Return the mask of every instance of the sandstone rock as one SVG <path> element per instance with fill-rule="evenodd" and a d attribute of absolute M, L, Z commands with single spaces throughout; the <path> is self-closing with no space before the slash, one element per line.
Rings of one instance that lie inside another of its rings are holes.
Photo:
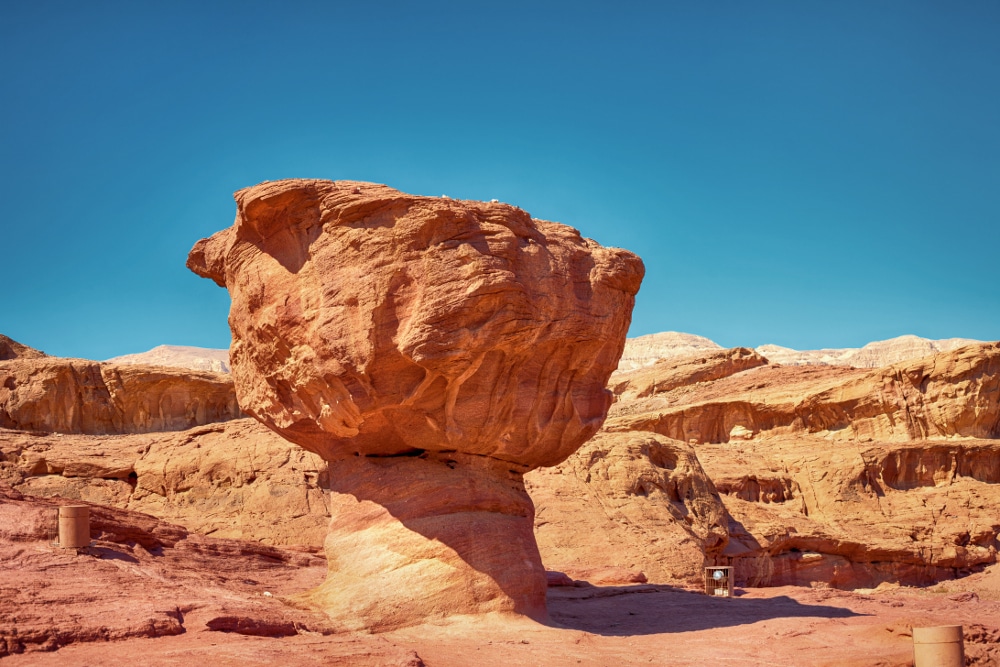
<path fill-rule="evenodd" d="M 667 390 L 635 401 L 615 403 L 609 414 L 608 431 L 649 430 L 683 441 L 726 442 L 734 426 L 741 425 L 760 435 L 786 435 L 798 433 L 826 433 L 836 440 L 870 439 L 896 441 L 955 436 L 986 438 L 1000 438 L 1000 343 L 986 343 L 874 370 L 808 366 L 795 367 L 761 366 L 711 382 Z"/>
<path fill-rule="evenodd" d="M 329 471 L 325 461 L 289 442 L 253 420 L 247 418 L 193 428 L 187 431 L 111 436 L 36 434 L 0 429 L 0 481 L 25 494 L 45 497 L 56 496 L 151 514 L 184 527 L 191 532 L 222 538 L 243 539 L 270 545 L 292 545 L 320 551 L 329 524 Z"/>
<path fill-rule="evenodd" d="M 4 564 L 4 576 L 0 581 L 0 657 L 26 652 L 51 651 L 72 643 L 118 641 L 176 635 L 208 625 L 211 619 L 229 615 L 283 622 L 306 631 L 328 631 L 325 619 L 304 611 L 293 610 L 279 600 L 260 597 L 259 590 L 265 587 L 280 594 L 322 576 L 322 559 L 254 544 L 201 537 L 147 515 L 91 506 L 91 533 L 95 546 L 82 550 L 52 548 L 58 500 L 27 497 L 0 484 L 0 559 Z"/>
<path fill-rule="evenodd" d="M 640 571 L 653 583 L 687 584 L 699 581 L 703 567 L 720 557 L 727 544 L 728 516 L 718 494 L 691 446 L 650 433 L 607 433 L 601 432 L 558 467 L 531 472 L 525 479 L 536 508 L 535 531 L 545 566 L 594 583 L 630 583 L 624 579 L 615 580 L 595 573 L 613 570 L 632 572 Z"/>
<path fill-rule="evenodd" d="M 720 379 L 753 368 L 765 365 L 769 362 L 759 354 L 746 348 L 735 348 L 716 352 L 706 352 L 674 356 L 658 361 L 653 365 L 629 372 L 617 372 L 612 378 L 610 385 L 617 398 L 622 401 L 644 398 L 669 391 L 681 387 Z"/>
<path fill-rule="evenodd" d="M 732 428 L 729 434 L 729 440 L 752 440 L 754 435 L 752 431 L 743 426 L 738 424 Z"/>
<path fill-rule="evenodd" d="M 161 368 L 104 364 L 85 360 L 44 357 L 0 361 L 0 428 L 47 432 L 96 434 L 142 433 L 157 431 L 183 430 L 197 425 L 233 419 L 241 415 L 230 379 L 226 376 L 212 373 L 183 372 Z"/>
<path fill-rule="evenodd" d="M 731 514 L 730 540 L 741 548 L 729 550 L 734 557 L 750 559 L 736 572 L 748 577 L 754 569 L 760 585 L 828 585 L 844 588 L 870 588 L 887 581 L 919 586 L 969 573 L 972 568 L 996 562 L 1000 524 L 996 517 L 1000 496 L 996 490 L 1000 477 L 1000 440 L 924 441 L 909 443 L 839 443 L 811 438 L 791 437 L 744 445 L 738 454 L 721 445 L 700 447 L 699 455 Z"/>
<path fill-rule="evenodd" d="M 997 561 L 1000 501 L 997 462 L 1000 458 L 1000 343 L 986 343 L 874 370 L 813 366 L 788 367 L 761 365 L 727 370 L 726 354 L 717 354 L 715 364 L 722 368 L 698 381 L 690 371 L 714 366 L 680 358 L 618 376 L 613 384 L 618 398 L 598 439 L 618 434 L 641 437 L 651 432 L 694 441 L 702 477 L 719 492 L 726 509 L 719 532 L 725 548 L 711 559 L 701 545 L 706 561 L 731 559 L 739 582 L 750 586 L 798 584 L 870 589 L 884 581 L 920 585 L 960 576 Z M 651 574 L 653 582 L 670 573 L 694 575 L 697 553 L 645 553 L 642 546 L 622 540 L 615 547 L 616 558 Z M 539 542 L 546 565 L 573 573 L 557 556 L 577 551 L 591 564 L 603 562 L 578 539 L 554 525 L 540 525 Z M 555 505 L 570 505 L 583 492 L 549 493 L 566 485 L 555 477 L 532 473 L 530 489 L 538 504 L 540 522 L 553 513 L 542 497 Z M 734 437 L 752 431 L 753 440 Z"/>
<path fill-rule="evenodd" d="M 120 365 L 134 365 L 161 366 L 183 368 L 221 373 L 229 373 L 229 354 L 228 349 L 216 349 L 185 346 L 160 345 L 146 352 L 121 356 L 109 359 L 104 362 Z"/>
<path fill-rule="evenodd" d="M 806 365 L 811 364 L 848 366 L 862 368 L 876 368 L 925 357 L 941 352 L 948 352 L 958 348 L 984 342 L 972 339 L 956 338 L 937 340 L 932 340 L 911 335 L 904 335 L 892 339 L 871 342 L 860 348 L 844 348 L 801 351 L 775 345 L 765 345 L 755 348 L 758 352 L 772 362 L 784 365 Z"/>
<path fill-rule="evenodd" d="M 46 356 L 44 353 L 24 345 L 6 336 L 0 334 L 0 361 L 15 359 L 42 358 Z"/>
<path fill-rule="evenodd" d="M 265 183 L 236 193 L 237 214 L 234 226 L 194 245 L 187 266 L 230 290 L 231 362 L 236 389 L 245 410 L 283 436 L 333 463 L 334 516 L 326 547 L 331 563 L 328 581 L 310 597 L 346 626 L 381 630 L 441 615 L 503 610 L 544 617 L 545 576 L 531 532 L 533 511 L 520 477 L 526 470 L 561 462 L 600 428 L 612 398 L 604 386 L 620 355 L 643 268 L 637 257 L 621 250 L 603 248 L 566 226 L 538 220 L 510 205 L 414 196 L 369 183 L 293 180 Z"/>

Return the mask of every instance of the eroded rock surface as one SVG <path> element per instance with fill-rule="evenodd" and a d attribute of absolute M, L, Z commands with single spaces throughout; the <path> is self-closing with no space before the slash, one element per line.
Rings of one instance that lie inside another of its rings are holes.
<path fill-rule="evenodd" d="M 231 380 L 224 374 L 142 366 L 121 366 L 84 360 L 29 356 L 0 362 L 0 428 L 45 432 L 96 434 L 142 433 L 181 430 L 208 423 L 225 421 L 241 416 Z"/>
<path fill-rule="evenodd" d="M 43 352 L 29 347 L 18 342 L 4 335 L 0 334 L 0 361 L 4 361 L 13 359 L 32 358 L 41 358 L 46 356 Z"/>
<path fill-rule="evenodd" d="M 45 497 L 56 496 L 151 514 L 202 535 L 249 540 L 271 545 L 293 545 L 320 551 L 329 524 L 329 470 L 325 460 L 290 443 L 252 419 L 246 418 L 175 432 L 106 436 L 30 433 L 0 429 L 0 479 L 21 493 Z"/>
<path fill-rule="evenodd" d="M 697 581 L 702 564 L 735 564 L 739 583 L 752 586 L 791 584 L 863 588 L 886 582 L 923 585 L 968 574 L 997 560 L 1000 530 L 1000 343 L 983 343 L 874 370 L 813 366 L 786 367 L 768 363 L 755 352 L 739 349 L 677 357 L 612 378 L 616 401 L 600 434 L 555 470 L 534 472 L 527 479 L 539 508 L 536 528 L 545 565 L 569 573 L 582 565 L 621 565 L 645 571 L 652 582 Z M 590 447 L 617 437 L 641 441 L 654 435 L 676 453 L 689 448 L 695 458 L 685 475 L 703 504 L 720 499 L 724 509 L 683 515 L 685 536 L 666 548 L 656 539 L 679 526 L 661 518 L 680 509 L 676 500 L 644 483 L 653 460 L 647 456 L 625 456 L 630 465 L 613 464 L 622 452 L 588 453 Z M 594 529 L 579 537 L 566 528 L 588 520 Z M 599 531 L 604 550 L 591 549 L 588 541 Z M 634 489 L 626 502 L 615 502 L 623 490 Z M 585 513 L 580 497 L 601 511 Z M 643 512 L 641 522 L 629 515 Z"/>
<path fill-rule="evenodd" d="M 612 399 L 605 385 L 620 356 L 643 269 L 639 259 L 626 251 L 604 248 L 564 225 L 537 220 L 510 205 L 411 196 L 381 185 L 342 181 L 291 180 L 265 183 L 236 193 L 237 214 L 234 226 L 194 245 L 187 266 L 229 289 L 233 304 L 230 314 L 232 371 L 242 408 L 283 436 L 331 462 L 339 495 L 328 543 L 331 575 L 311 598 L 347 625 L 381 630 L 435 616 L 496 611 L 544 617 L 545 576 L 531 532 L 533 511 L 521 477 L 527 470 L 559 463 L 599 430 Z M 348 605 L 339 590 L 356 590 L 361 573 L 367 584 Z M 402 577 L 407 583 L 403 593 L 389 593 Z M 408 501 L 399 504 L 390 489 Z"/>

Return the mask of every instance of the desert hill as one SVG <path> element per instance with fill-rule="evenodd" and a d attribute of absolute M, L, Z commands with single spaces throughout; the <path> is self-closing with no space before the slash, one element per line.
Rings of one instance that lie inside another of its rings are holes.
<path fill-rule="evenodd" d="M 120 365 L 147 365 L 173 367 L 209 371 L 219 373 L 229 373 L 229 349 L 217 349 L 186 346 L 161 345 L 142 353 L 131 354 L 115 357 L 105 362 Z"/>
<path fill-rule="evenodd" d="M 860 348 L 844 348 L 813 350 L 798 350 L 771 344 L 759 346 L 755 350 L 771 362 L 784 365 L 825 365 L 875 368 L 951 350 L 967 345 L 983 342 L 971 339 L 959 338 L 932 340 L 912 335 L 904 335 L 892 339 L 871 342 Z M 704 337 L 675 332 L 662 332 L 628 339 L 618 369 L 619 373 L 653 365 L 659 360 L 724 349 L 720 345 Z"/>
<path fill-rule="evenodd" d="M 860 348 L 836 348 L 816 350 L 798 350 L 771 344 L 759 346 L 755 350 L 771 362 L 784 365 L 828 365 L 873 368 L 953 350 L 966 345 L 983 342 L 964 338 L 933 340 L 911 335 L 904 335 L 892 339 L 871 342 Z M 653 365 L 659 360 L 721 350 L 722 346 L 702 336 L 678 332 L 661 332 L 628 339 L 616 372 L 625 372 Z M 121 365 L 134 364 L 175 367 L 229 373 L 229 350 L 186 346 L 160 345 L 148 351 L 111 358 L 106 362 Z M 0 339 L 0 358 L 3 358 L 3 341 Z"/>

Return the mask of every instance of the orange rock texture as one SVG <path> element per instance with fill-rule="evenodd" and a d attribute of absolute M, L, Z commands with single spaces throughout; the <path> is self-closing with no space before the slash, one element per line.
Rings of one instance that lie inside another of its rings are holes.
<path fill-rule="evenodd" d="M 702 564 L 735 564 L 739 583 L 752 586 L 792 584 L 863 588 L 886 582 L 924 584 L 963 575 L 996 561 L 1000 543 L 1000 343 L 982 343 L 873 370 L 810 366 L 781 367 L 746 349 L 699 353 L 612 376 L 616 401 L 600 434 L 556 469 L 531 473 L 526 480 L 538 506 L 536 531 L 546 567 L 567 572 L 602 562 L 643 572 L 654 582 L 696 581 Z M 580 511 L 583 506 L 600 507 L 600 512 Z M 590 546 L 595 534 L 603 550 Z M 680 535 L 664 543 L 663 535 Z"/>
<path fill-rule="evenodd" d="M 244 539 L 270 545 L 294 545 L 320 552 L 330 519 L 328 466 L 325 460 L 288 442 L 254 420 L 245 418 L 174 432 L 106 436 L 71 434 L 44 434 L 0 429 L 0 481 L 26 495 L 65 498 L 151 514 L 199 534 L 222 538 Z"/>
<path fill-rule="evenodd" d="M 198 425 L 232 419 L 241 415 L 229 376 L 223 374 L 141 366 L 120 366 L 84 360 L 23 355 L 19 358 L 0 362 L 0 428 L 47 432 L 95 434 L 141 433 L 182 430 Z"/>
<path fill-rule="evenodd" d="M 522 482 L 523 472 L 561 462 L 600 429 L 613 396 L 604 386 L 618 362 L 643 270 L 640 260 L 626 251 L 601 247 L 567 226 L 534 219 L 514 206 L 408 195 L 381 185 L 344 181 L 291 180 L 266 183 L 237 192 L 235 225 L 194 245 L 187 266 L 230 291 L 231 369 L 242 408 L 275 431 L 330 462 L 337 489 L 335 520 L 328 537 L 329 577 L 310 598 L 347 626 L 381 630 L 441 615 L 499 611 L 544 618 L 545 576 L 532 534 L 533 508 Z"/>

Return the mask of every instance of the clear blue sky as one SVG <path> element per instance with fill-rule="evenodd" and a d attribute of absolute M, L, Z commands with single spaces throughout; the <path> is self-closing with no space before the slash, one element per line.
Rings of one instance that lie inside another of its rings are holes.
<path fill-rule="evenodd" d="M 628 248 L 643 257 L 648 271 L 635 310 L 631 336 L 671 329 L 704 335 L 726 346 L 775 343 L 798 348 L 853 346 L 907 332 L 930 337 L 1000 338 L 1000 2 L 829 2 L 502 3 L 168 2 L 6 3 L 0 13 L 0 258 L 0 332 L 52 354 L 100 359 L 166 344 L 226 347 L 227 292 L 185 270 L 185 257 L 194 241 L 232 224 L 232 191 L 266 180 L 293 177 L 370 180 L 420 194 L 507 201 L 539 217 L 571 224 L 603 244 Z"/>

